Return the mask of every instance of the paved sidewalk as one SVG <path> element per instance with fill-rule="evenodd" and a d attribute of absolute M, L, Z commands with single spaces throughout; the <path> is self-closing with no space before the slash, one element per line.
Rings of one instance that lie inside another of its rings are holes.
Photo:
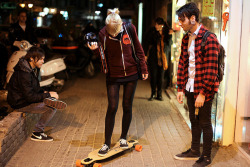
<path fill-rule="evenodd" d="M 60 99 L 68 103 L 68 108 L 64 111 L 58 111 L 46 129 L 47 133 L 54 137 L 55 142 L 35 142 L 27 139 L 21 147 L 12 158 L 6 166 L 9 167 L 74 167 L 76 159 L 82 159 L 87 157 L 88 153 L 95 149 L 99 148 L 104 142 L 104 123 L 107 105 L 105 81 L 105 76 L 101 74 L 92 79 L 77 78 L 67 81 L 67 85 L 60 95 Z M 134 101 L 133 110 L 133 119 L 130 127 L 129 134 L 129 139 L 138 139 L 143 146 L 143 152 L 131 151 L 101 164 L 106 167 L 144 167 L 148 166 L 163 167 L 191 167 L 194 161 L 179 161 L 172 159 L 174 155 L 189 148 L 191 139 L 191 134 L 189 128 L 165 94 L 164 95 L 164 102 L 156 101 L 149 102 L 147 99 L 150 94 L 150 87 L 148 81 L 139 81 Z M 249 166 L 247 160 L 243 158 L 234 145 L 226 148 L 213 148 L 213 162 L 211 166 L 216 167 L 245 167 Z M 122 86 L 121 88 L 119 108 L 117 113 L 115 126 L 113 134 L 112 141 L 114 143 L 118 140 L 121 132 L 122 108 L 121 104 L 122 94 Z"/>

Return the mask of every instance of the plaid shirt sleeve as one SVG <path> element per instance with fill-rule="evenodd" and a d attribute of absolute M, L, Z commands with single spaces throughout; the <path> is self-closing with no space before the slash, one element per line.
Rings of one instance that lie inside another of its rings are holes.
<path fill-rule="evenodd" d="M 217 79 L 218 69 L 218 62 L 219 44 L 217 39 L 212 33 L 207 39 L 205 45 L 205 52 L 203 66 L 204 71 L 202 79 L 202 87 L 200 93 L 201 93 L 206 96 L 208 93 L 213 91 L 213 86 Z"/>
<path fill-rule="evenodd" d="M 183 52 L 184 54 L 183 49 L 183 44 L 184 46 L 183 41 L 185 40 L 182 40 L 181 50 L 181 54 L 179 58 L 179 61 L 177 75 L 177 80 L 178 92 L 184 92 L 184 67 Z"/>

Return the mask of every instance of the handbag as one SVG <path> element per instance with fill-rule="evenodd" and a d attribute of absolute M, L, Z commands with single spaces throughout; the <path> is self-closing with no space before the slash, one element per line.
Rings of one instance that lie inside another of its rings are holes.
<path fill-rule="evenodd" d="M 131 25 L 131 23 L 126 23 L 125 26 L 125 28 L 128 34 L 131 41 L 131 45 L 132 49 L 133 53 L 132 51 L 132 56 L 134 59 L 137 65 L 138 77 L 138 79 L 142 80 L 142 75 L 141 70 L 140 61 L 136 54 L 134 46 L 132 37 L 133 37 L 132 35 L 133 29 Z"/>

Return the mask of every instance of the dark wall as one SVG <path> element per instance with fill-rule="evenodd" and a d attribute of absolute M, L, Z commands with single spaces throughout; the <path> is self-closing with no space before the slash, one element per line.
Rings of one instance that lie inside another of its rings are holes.
<path fill-rule="evenodd" d="M 172 0 L 154 0 L 156 1 L 148 0 L 143 0 L 144 5 L 143 22 L 143 33 L 147 31 L 150 27 L 154 26 L 154 22 L 155 18 L 160 17 L 162 17 L 171 27 L 172 17 Z"/>

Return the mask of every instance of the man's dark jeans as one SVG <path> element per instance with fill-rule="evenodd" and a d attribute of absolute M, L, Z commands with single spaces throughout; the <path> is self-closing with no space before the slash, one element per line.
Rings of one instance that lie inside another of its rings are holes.
<path fill-rule="evenodd" d="M 198 118 L 195 118 L 195 104 L 194 93 L 185 91 L 185 93 L 187 97 L 187 102 L 189 110 L 189 117 L 191 122 L 192 136 L 192 142 L 191 149 L 194 150 L 201 152 L 200 151 L 200 139 L 202 131 L 203 133 L 203 151 L 202 155 L 210 157 L 211 155 L 212 143 L 213 133 L 211 121 L 211 114 L 212 100 L 208 101 L 205 102 L 203 106 L 204 107 L 199 108 L 199 113 Z"/>

